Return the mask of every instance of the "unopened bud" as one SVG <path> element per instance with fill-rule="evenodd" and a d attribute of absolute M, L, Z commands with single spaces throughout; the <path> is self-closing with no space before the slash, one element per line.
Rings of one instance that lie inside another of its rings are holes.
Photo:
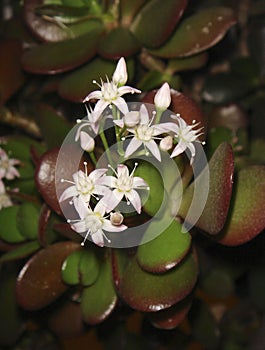
<path fill-rule="evenodd" d="M 127 81 L 128 77 L 126 63 L 124 58 L 122 57 L 121 57 L 117 64 L 117 65 L 112 77 L 112 80 L 116 85 L 121 86 L 125 85 L 125 84 Z"/>
<path fill-rule="evenodd" d="M 169 135 L 167 136 L 161 140 L 159 145 L 161 150 L 163 151 L 167 151 L 171 149 L 173 145 L 173 138 Z"/>
<path fill-rule="evenodd" d="M 139 111 L 129 111 L 124 117 L 124 124 L 128 127 L 134 127 L 139 124 L 140 119 L 140 115 Z"/>
<path fill-rule="evenodd" d="M 80 134 L 80 144 L 82 149 L 88 152 L 92 152 L 93 151 L 95 146 L 95 142 L 93 138 L 90 135 L 83 131 L 81 131 Z"/>
<path fill-rule="evenodd" d="M 170 88 L 168 83 L 164 83 L 160 89 L 157 92 L 154 98 L 154 103 L 155 105 L 158 110 L 165 110 L 170 106 L 171 102 L 171 97 Z"/>
<path fill-rule="evenodd" d="M 110 220 L 112 225 L 116 226 L 120 226 L 122 223 L 124 218 L 122 214 L 119 212 L 115 212 L 110 214 Z"/>

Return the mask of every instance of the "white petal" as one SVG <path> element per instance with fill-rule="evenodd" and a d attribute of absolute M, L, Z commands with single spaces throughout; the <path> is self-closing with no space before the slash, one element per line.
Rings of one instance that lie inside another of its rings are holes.
<path fill-rule="evenodd" d="M 92 241 L 97 245 L 101 247 L 104 247 L 104 242 L 103 233 L 101 229 L 99 229 L 99 230 L 92 234 L 91 237 Z"/>
<path fill-rule="evenodd" d="M 89 100 L 96 99 L 100 99 L 102 98 L 102 94 L 100 90 L 95 90 L 97 91 L 93 91 L 86 96 L 83 100 L 83 102 L 88 102 Z"/>
<path fill-rule="evenodd" d="M 112 81 L 118 86 L 124 85 L 127 81 L 128 77 L 126 63 L 124 58 L 122 57 L 121 57 L 118 62 L 115 70 L 112 77 Z"/>
<path fill-rule="evenodd" d="M 158 145 L 156 143 L 154 140 L 149 140 L 151 141 L 145 142 L 145 144 L 146 146 L 157 160 L 160 161 L 161 161 L 161 157 Z"/>
<path fill-rule="evenodd" d="M 84 220 L 82 220 L 73 224 L 71 224 L 71 228 L 76 231 L 76 232 L 81 233 L 85 232 L 87 229 L 86 225 Z"/>
<path fill-rule="evenodd" d="M 116 208 L 118 204 L 119 204 L 122 199 L 124 195 L 123 193 L 115 189 L 114 191 L 110 191 L 110 193 L 102 198 L 102 200 L 101 200 L 104 204 L 106 208 L 106 212 L 109 212 Z"/>
<path fill-rule="evenodd" d="M 133 188 L 142 187 L 148 187 L 148 184 L 140 177 L 133 177 Z"/>
<path fill-rule="evenodd" d="M 135 93 L 141 93 L 141 90 L 139 90 L 135 88 L 128 86 L 121 86 L 123 87 L 119 87 L 118 90 L 118 91 L 120 95 L 121 96 L 128 93 L 134 94 Z"/>
<path fill-rule="evenodd" d="M 141 212 L 141 199 L 139 195 L 135 190 L 131 190 L 128 194 L 127 192 L 127 196 L 130 202 L 136 210 L 139 215 Z"/>
<path fill-rule="evenodd" d="M 95 182 L 105 174 L 108 170 L 107 168 L 99 168 L 94 170 L 89 174 L 89 178 L 94 182 Z"/>
<path fill-rule="evenodd" d="M 82 149 L 88 152 L 92 152 L 93 151 L 95 146 L 95 142 L 93 138 L 87 133 L 83 131 L 81 131 L 80 134 L 80 144 Z"/>
<path fill-rule="evenodd" d="M 134 137 L 130 142 L 126 149 L 125 154 L 125 158 L 127 158 L 131 155 L 142 145 L 142 141 L 138 140 Z"/>
<path fill-rule="evenodd" d="M 105 101 L 100 99 L 96 104 L 94 109 L 94 113 L 97 120 L 100 118 L 101 114 L 109 104 L 109 102 Z"/>
<path fill-rule="evenodd" d="M 140 108 L 140 124 L 148 124 L 150 120 L 147 108 L 146 107 L 143 103 Z"/>
<path fill-rule="evenodd" d="M 119 120 L 115 120 L 113 121 L 114 123 L 115 124 L 121 128 L 125 127 L 124 126 L 124 122 L 123 118 Z"/>
<path fill-rule="evenodd" d="M 68 198 L 72 198 L 78 195 L 79 194 L 76 188 L 76 186 L 72 185 L 74 186 L 71 186 L 64 190 L 64 191 L 60 197 L 59 200 L 59 202 L 61 202 Z"/>
<path fill-rule="evenodd" d="M 88 207 L 86 203 L 85 203 L 81 197 L 75 197 L 73 200 L 74 206 L 81 219 L 84 219 L 89 213 L 90 212 Z"/>
<path fill-rule="evenodd" d="M 112 225 L 110 221 L 106 219 L 105 219 L 102 227 L 103 229 L 109 232 L 119 232 L 123 231 L 127 229 L 127 226 L 125 225 L 120 225 L 118 226 Z"/>
<path fill-rule="evenodd" d="M 176 147 L 174 149 L 171 155 L 171 158 L 175 157 L 184 152 L 186 148 L 186 144 L 184 143 L 180 140 Z"/>
<path fill-rule="evenodd" d="M 167 123 L 161 123 L 153 126 L 154 130 L 154 131 L 153 135 L 155 136 L 161 134 L 161 133 L 174 132 L 172 133 L 177 134 L 179 130 L 178 124 L 170 122 L 165 122 Z"/>
<path fill-rule="evenodd" d="M 112 101 L 112 103 L 124 114 L 128 113 L 128 108 L 127 104 L 123 98 L 121 97 L 119 97 Z"/>
<path fill-rule="evenodd" d="M 98 178 L 97 184 L 103 185 L 111 187 L 115 187 L 116 177 L 112 176 L 107 176 L 109 175 L 105 176 L 104 176 L 99 179 Z"/>
<path fill-rule="evenodd" d="M 164 83 L 160 89 L 159 89 L 155 95 L 154 100 L 155 105 L 158 109 L 162 110 L 166 110 L 170 105 L 171 101 L 171 97 L 170 88 L 168 84 L 169 83 Z"/>
<path fill-rule="evenodd" d="M 119 164 L 117 167 L 117 171 L 118 177 L 122 176 L 129 177 L 129 171 L 127 166 L 123 164 Z"/>
<path fill-rule="evenodd" d="M 106 207 L 102 200 L 100 200 L 96 205 L 94 209 L 94 213 L 98 213 L 102 216 L 100 217 L 103 217 L 106 211 Z"/>

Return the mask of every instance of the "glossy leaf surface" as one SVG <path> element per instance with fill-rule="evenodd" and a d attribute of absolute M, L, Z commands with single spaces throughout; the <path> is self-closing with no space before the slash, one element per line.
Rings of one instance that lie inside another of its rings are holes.
<path fill-rule="evenodd" d="M 61 275 L 61 269 L 63 262 L 69 254 L 76 250 L 80 249 L 80 245 L 72 242 L 59 242 L 41 250 L 29 260 L 27 262 L 24 267 L 18 275 L 16 289 L 18 302 L 21 307 L 28 310 L 38 310 L 48 305 L 55 300 L 67 289 L 67 285 L 63 283 Z"/>
<path fill-rule="evenodd" d="M 165 309 L 173 305 L 181 300 L 190 293 L 196 282 L 198 270 L 196 262 L 192 254 L 189 254 L 182 262 L 174 268 L 163 274 L 152 274 L 141 269 L 137 262 L 136 257 L 131 258 L 127 266 L 121 276 L 120 282 L 118 287 L 118 291 L 120 295 L 129 306 L 139 311 L 152 312 Z"/>
<path fill-rule="evenodd" d="M 193 55 L 201 52 L 211 47 L 221 40 L 228 30 L 236 21 L 234 13 L 230 8 L 222 7 L 212 7 L 199 12 L 183 21 L 168 41 L 161 47 L 150 51 L 155 56 L 170 58 Z"/>
<path fill-rule="evenodd" d="M 166 0 L 162 2 L 159 0 L 149 0 L 136 16 L 130 28 L 131 30 L 138 39 L 140 41 L 147 47 L 156 47 L 162 44 L 170 35 L 174 29 L 176 25 L 182 16 L 187 4 L 187 0 Z M 156 30 L 154 30 L 154 22 L 155 26 Z"/>
<path fill-rule="evenodd" d="M 182 233 L 182 225 L 174 219 L 171 223 L 159 236 L 147 243 L 140 245 L 137 251 L 137 260 L 142 269 L 149 272 L 158 273 L 162 273 L 173 268 L 175 266 L 183 259 L 188 252 L 190 248 L 191 241 L 191 237 L 189 233 Z M 145 238 L 151 232 L 155 229 L 157 229 L 157 225 L 160 225 L 154 220 L 149 226 L 145 234 Z"/>
<path fill-rule="evenodd" d="M 6 262 L 12 261 L 15 260 L 19 260 L 25 258 L 29 256 L 33 253 L 37 251 L 40 247 L 40 246 L 39 242 L 35 241 L 30 241 L 32 242 L 27 242 L 22 244 L 17 247 L 14 247 L 13 249 L 6 253 L 0 256 L 0 264 Z"/>
<path fill-rule="evenodd" d="M 19 206 L 9 206 L 11 207 L 3 208 L 0 211 L 0 220 L 1 224 L 0 229 L 0 238 L 9 243 L 17 243 L 25 241 L 25 237 L 21 234 L 17 227 L 16 222 L 17 218 L 17 214 L 19 210 Z"/>
<path fill-rule="evenodd" d="M 236 178 L 233 193 L 231 209 L 231 213 L 224 228 L 219 237 L 217 237 L 219 243 L 230 246 L 236 246 L 248 242 L 261 232 L 265 226 L 265 167 L 261 166 L 250 166 L 239 171 Z"/>
<path fill-rule="evenodd" d="M 56 43 L 46 43 L 35 47 L 26 52 L 23 56 L 22 61 L 23 68 L 31 73 L 40 74 L 52 74 L 61 73 L 72 69 L 84 63 L 92 58 L 95 54 L 98 41 L 101 31 L 100 29 L 94 29 L 94 30 L 77 38 L 63 41 Z"/>
<path fill-rule="evenodd" d="M 109 259 L 102 262 L 97 280 L 93 285 L 85 288 L 82 293 L 81 303 L 81 307 L 84 321 L 89 324 L 95 325 L 101 322 L 107 318 L 111 313 L 115 307 L 117 302 L 117 296 L 113 285 L 110 260 Z"/>
<path fill-rule="evenodd" d="M 38 224 L 40 208 L 35 205 L 34 204 L 29 202 L 26 202 L 21 205 L 20 206 L 17 213 L 17 219 L 16 217 L 17 226 L 21 234 L 27 239 L 36 239 L 38 234 Z"/>

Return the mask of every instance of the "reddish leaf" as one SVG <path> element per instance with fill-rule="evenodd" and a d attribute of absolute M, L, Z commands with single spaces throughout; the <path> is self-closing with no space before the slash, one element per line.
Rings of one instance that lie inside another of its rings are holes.
<path fill-rule="evenodd" d="M 38 310 L 48 305 L 58 298 L 67 288 L 67 285 L 63 283 L 61 276 L 61 269 L 63 262 L 69 254 L 76 250 L 81 249 L 79 244 L 72 242 L 60 242 L 50 246 L 47 248 L 43 249 L 36 254 L 25 264 L 18 277 L 16 286 L 17 298 L 19 305 L 25 309 L 30 310 Z"/>
<path fill-rule="evenodd" d="M 127 0 L 120 0 L 120 8 L 121 18 L 121 22 L 124 27 L 128 27 L 131 23 L 137 13 L 144 4 L 147 1 L 143 0 L 133 0 L 135 1 Z"/>
<path fill-rule="evenodd" d="M 249 241 L 259 234 L 265 227 L 265 167 L 261 166 L 250 166 L 240 171 L 237 175 L 233 191 L 232 204 L 230 211 L 230 216 L 222 232 L 219 237 L 217 237 L 219 243 L 230 246 L 235 246 L 243 244 Z"/>
<path fill-rule="evenodd" d="M 235 15 L 232 9 L 224 7 L 211 7 L 213 8 L 208 8 L 184 20 L 171 37 L 162 47 L 149 51 L 154 55 L 160 57 L 170 58 L 193 55 L 203 51 L 211 47 L 221 40 L 229 28 L 236 23 Z"/>
<path fill-rule="evenodd" d="M 22 50 L 22 45 L 20 41 L 14 40 L 3 40 L 0 44 L 0 106 L 13 95 L 24 82 L 24 75 L 22 71 L 20 60 L 21 60 Z"/>
<path fill-rule="evenodd" d="M 148 47 L 156 47 L 162 44 L 170 35 L 174 29 L 176 25 L 182 16 L 187 4 L 187 0 L 164 0 L 162 3 L 161 0 L 149 0 L 146 4 L 138 13 L 133 22 L 130 29 L 134 34 L 137 38 L 141 42 Z M 154 28 L 154 23 L 155 25 L 155 31 Z"/>

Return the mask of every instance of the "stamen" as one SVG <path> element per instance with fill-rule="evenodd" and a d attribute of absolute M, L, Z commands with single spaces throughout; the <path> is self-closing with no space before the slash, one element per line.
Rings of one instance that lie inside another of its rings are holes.
<path fill-rule="evenodd" d="M 87 178 L 88 175 L 87 162 L 85 161 L 83 162 L 85 169 L 85 174 Z"/>
<path fill-rule="evenodd" d="M 88 236 L 90 232 L 90 230 L 88 230 L 83 241 L 81 242 L 81 246 L 84 246 L 85 242 L 86 241 Z"/>
<path fill-rule="evenodd" d="M 156 111 L 153 111 L 152 113 L 152 117 L 149 122 L 148 124 L 149 128 L 150 126 L 153 122 L 154 119 L 156 115 Z"/>
<path fill-rule="evenodd" d="M 60 182 L 62 183 L 66 182 L 71 184 L 75 184 L 75 182 L 69 180 L 63 179 L 61 179 Z"/>
<path fill-rule="evenodd" d="M 118 178 L 118 175 L 115 169 L 109 164 L 108 163 L 108 169 L 109 167 Z"/>
<path fill-rule="evenodd" d="M 76 119 L 76 123 L 81 123 L 81 119 Z"/>
<path fill-rule="evenodd" d="M 107 237 L 103 231 L 102 230 L 102 234 L 104 238 L 105 238 L 108 243 L 111 243 L 111 240 L 107 238 Z"/>
<path fill-rule="evenodd" d="M 132 177 L 138 165 L 137 161 L 136 163 L 135 161 L 134 167 L 130 175 L 130 177 Z"/>

